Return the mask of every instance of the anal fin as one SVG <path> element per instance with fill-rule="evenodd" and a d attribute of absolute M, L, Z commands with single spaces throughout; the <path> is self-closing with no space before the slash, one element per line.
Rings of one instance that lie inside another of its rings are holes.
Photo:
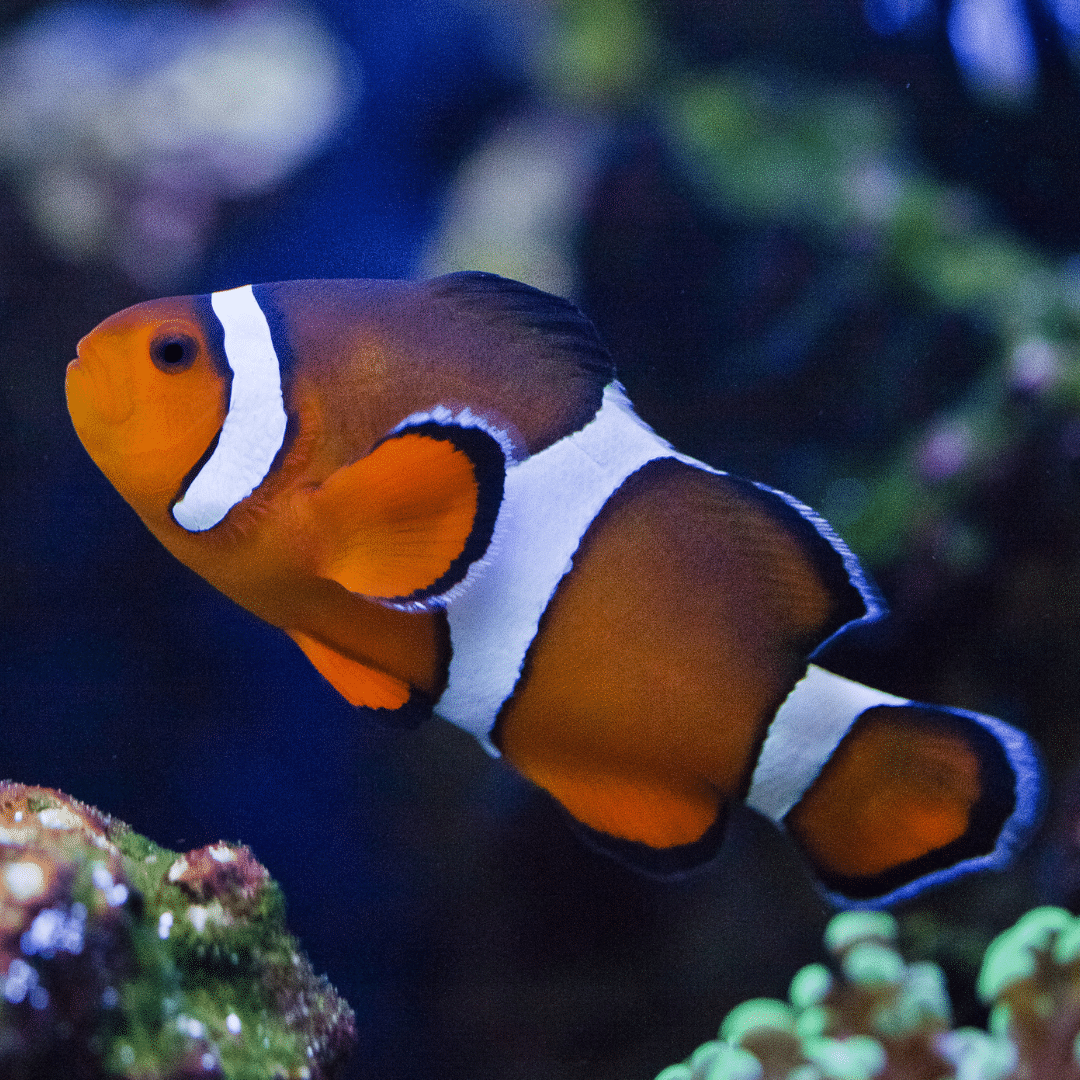
<path fill-rule="evenodd" d="M 716 822 L 720 812 L 720 797 L 715 788 L 705 783 L 680 785 L 662 778 L 634 775 L 601 768 L 589 769 L 582 763 L 523 761 L 508 753 L 508 759 L 531 780 L 554 797 L 575 820 L 595 833 L 616 840 L 659 850 L 679 847 L 699 841 Z"/>
<path fill-rule="evenodd" d="M 684 878 L 711 862 L 717 855 L 724 837 L 727 821 L 727 804 L 723 804 L 705 832 L 694 841 L 658 848 L 639 841 L 623 839 L 591 828 L 568 815 L 571 826 L 588 846 L 641 874 L 660 880 L 676 880 Z"/>

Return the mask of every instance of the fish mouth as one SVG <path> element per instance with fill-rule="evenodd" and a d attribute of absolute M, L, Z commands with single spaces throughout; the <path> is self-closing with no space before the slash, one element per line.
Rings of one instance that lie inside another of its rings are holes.
<path fill-rule="evenodd" d="M 66 367 L 65 388 L 69 412 L 75 420 L 93 418 L 102 423 L 113 425 L 121 424 L 134 413 L 134 403 L 106 375 L 102 365 L 95 363 L 86 356 L 80 346 L 76 357 Z"/>

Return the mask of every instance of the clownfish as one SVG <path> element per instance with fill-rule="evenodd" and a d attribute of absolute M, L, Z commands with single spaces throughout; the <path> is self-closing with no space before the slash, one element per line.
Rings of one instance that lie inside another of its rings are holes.
<path fill-rule="evenodd" d="M 716 856 L 728 807 L 738 799 L 774 820 L 792 837 L 827 894 L 847 903 L 889 903 L 970 870 L 1001 866 L 1035 826 L 1041 789 L 1039 755 L 1024 734 L 993 717 L 912 702 L 829 671 L 821 650 L 846 629 L 878 619 L 884 608 L 853 554 L 819 515 L 784 493 L 722 472 L 676 451 L 636 416 L 592 323 L 570 302 L 495 275 L 460 272 L 426 282 L 298 280 L 141 303 L 110 317 L 80 341 L 65 382 L 74 429 L 95 463 L 167 549 L 237 603 L 288 634 L 341 696 L 395 724 L 434 714 L 463 728 L 560 803 L 592 844 L 652 874 L 681 875 Z"/>

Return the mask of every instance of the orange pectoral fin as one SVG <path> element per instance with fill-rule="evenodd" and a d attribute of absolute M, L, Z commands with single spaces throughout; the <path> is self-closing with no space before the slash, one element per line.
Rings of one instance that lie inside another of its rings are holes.
<path fill-rule="evenodd" d="M 296 643 L 323 677 L 353 706 L 377 709 L 399 709 L 407 703 L 410 697 L 410 687 L 404 682 L 343 655 L 334 649 L 300 632 L 289 631 L 289 635 Z"/>
<path fill-rule="evenodd" d="M 426 422 L 390 437 L 362 459 L 333 473 L 313 495 L 312 508 L 326 550 L 318 571 L 354 593 L 387 600 L 421 602 L 445 592 L 464 577 L 469 565 L 486 551 L 502 496 L 505 461 L 501 445 L 482 429 Z"/>
<path fill-rule="evenodd" d="M 784 819 L 787 826 L 804 850 L 825 885 L 853 900 L 877 898 L 925 877 L 940 880 L 957 864 L 991 854 L 1016 806 L 1017 778 L 999 741 L 970 715 L 926 706 L 875 706 L 860 716 L 801 800 Z"/>

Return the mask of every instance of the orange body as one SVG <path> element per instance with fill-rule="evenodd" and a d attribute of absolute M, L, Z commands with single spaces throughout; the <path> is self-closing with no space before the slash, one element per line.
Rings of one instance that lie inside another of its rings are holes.
<path fill-rule="evenodd" d="M 454 646 L 445 604 L 489 555 L 508 471 L 589 425 L 613 376 L 610 362 L 586 320 L 566 302 L 486 275 L 458 275 L 428 283 L 300 282 L 263 286 L 236 301 L 256 319 L 265 318 L 277 350 L 286 433 L 269 469 L 218 523 L 197 532 L 178 524 L 173 507 L 223 448 L 246 368 L 237 360 L 242 334 L 202 298 L 175 298 L 138 305 L 107 320 L 83 340 L 67 377 L 68 403 L 77 432 L 95 462 L 170 552 L 235 601 L 291 636 L 332 684 L 353 704 L 393 712 L 410 702 L 434 705 L 447 686 Z M 622 483 L 576 541 L 573 564 L 547 601 L 518 678 L 489 735 L 510 763 L 557 799 L 581 824 L 618 842 L 664 851 L 702 842 L 732 799 L 746 796 L 771 722 L 803 677 L 813 650 L 847 623 L 868 614 L 867 593 L 849 578 L 853 562 L 818 523 L 776 494 L 670 457 L 648 462 Z M 872 709 L 856 722 L 785 820 L 825 880 L 866 896 L 934 864 L 935 852 L 955 849 L 963 859 L 990 845 L 1018 804 L 987 812 L 988 793 L 1014 765 L 954 717 L 938 731 L 925 707 Z"/>

